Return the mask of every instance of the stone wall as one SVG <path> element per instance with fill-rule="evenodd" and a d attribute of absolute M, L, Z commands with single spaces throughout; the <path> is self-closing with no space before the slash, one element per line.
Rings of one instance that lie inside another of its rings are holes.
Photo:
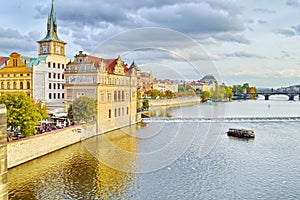
<path fill-rule="evenodd" d="M 97 135 L 96 126 L 95 122 L 90 124 L 86 124 L 79 126 L 73 126 L 63 129 L 61 129 L 47 133 L 26 138 L 8 143 L 7 147 L 8 163 L 7 161 L 8 168 L 11 168 L 26 162 L 47 154 L 65 147 L 81 141 L 90 137 Z"/>
<path fill-rule="evenodd" d="M 7 138 L 6 129 L 6 125 L 7 121 L 6 116 L 6 109 L 4 105 L 0 105 L 0 200 L 6 200 L 8 199 L 8 195 L 7 188 L 8 190 L 7 181 L 7 141 L 6 136 Z"/>
<path fill-rule="evenodd" d="M 149 101 L 149 105 L 150 107 L 155 106 L 180 106 L 191 105 L 196 104 L 201 102 L 201 98 L 199 97 L 184 97 L 180 98 L 167 99 L 157 100 L 151 100 Z"/>

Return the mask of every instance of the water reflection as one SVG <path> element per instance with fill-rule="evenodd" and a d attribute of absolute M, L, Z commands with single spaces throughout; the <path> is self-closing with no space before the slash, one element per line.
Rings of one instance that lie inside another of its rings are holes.
<path fill-rule="evenodd" d="M 130 152 L 134 155 L 137 150 L 137 141 L 134 135 L 137 128 L 134 125 L 132 129 L 114 131 L 110 133 L 89 139 L 82 143 L 79 143 L 55 152 L 30 162 L 24 164 L 9 170 L 9 199 L 121 199 L 130 199 L 130 190 L 136 188 L 135 176 L 131 173 L 127 173 L 116 170 L 100 162 L 92 153 L 97 152 L 97 156 L 109 158 L 121 167 L 135 167 L 136 160 L 134 156 L 130 157 L 123 157 L 118 155 L 118 152 L 108 148 L 109 145 L 102 141 L 109 141 L 110 145 L 112 144 L 126 151 Z M 128 135 L 126 131 L 131 132 Z"/>

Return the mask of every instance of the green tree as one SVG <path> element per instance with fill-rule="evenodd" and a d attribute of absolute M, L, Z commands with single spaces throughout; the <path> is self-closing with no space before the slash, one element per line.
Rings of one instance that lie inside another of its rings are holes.
<path fill-rule="evenodd" d="M 74 120 L 73 115 L 73 108 L 72 104 L 69 104 L 68 108 L 67 117 L 69 120 L 73 121 Z"/>
<path fill-rule="evenodd" d="M 73 102 L 71 111 L 73 116 L 73 119 L 78 122 L 79 122 L 82 120 L 86 122 L 93 119 L 96 116 L 97 112 L 96 105 L 96 101 L 95 99 L 83 96 L 76 98 Z"/>
<path fill-rule="evenodd" d="M 180 93 L 185 91 L 185 85 L 184 84 L 180 84 L 179 86 L 178 84 L 178 92 Z"/>
<path fill-rule="evenodd" d="M 24 93 L 9 93 L 7 94 L 3 94 L 0 98 L 0 104 L 5 104 L 7 108 L 7 124 L 9 128 L 10 126 L 11 131 L 20 130 L 20 133 L 24 136 L 30 136 L 36 133 L 35 127 L 38 123 L 40 121 L 46 118 L 48 115 L 45 108 L 43 107 L 41 101 L 36 104 L 33 101 L 33 100 Z"/>
<path fill-rule="evenodd" d="M 170 90 L 166 90 L 165 93 L 165 95 L 168 99 L 172 99 L 173 98 L 175 94 Z"/>
<path fill-rule="evenodd" d="M 148 90 L 146 93 L 146 95 L 147 95 L 155 99 L 160 96 L 160 92 L 161 93 L 159 90 L 155 89 L 150 89 L 152 90 Z"/>
<path fill-rule="evenodd" d="M 149 100 L 147 99 L 146 98 L 143 102 L 143 107 L 144 109 L 148 109 L 149 107 Z"/>
<path fill-rule="evenodd" d="M 202 91 L 201 94 L 202 101 L 205 102 L 211 97 L 211 93 L 208 91 Z"/>

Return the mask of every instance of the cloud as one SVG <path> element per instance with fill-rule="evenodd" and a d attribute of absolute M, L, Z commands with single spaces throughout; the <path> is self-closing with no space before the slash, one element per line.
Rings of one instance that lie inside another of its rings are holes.
<path fill-rule="evenodd" d="M 29 35 L 22 35 L 18 30 L 14 29 L 5 29 L 1 27 L 0 28 L 0 51 L 5 53 L 8 54 L 12 53 L 14 51 L 23 51 L 17 53 L 27 53 L 31 52 L 36 51 L 37 47 L 36 41 L 32 40 L 38 35 L 34 32 L 30 32 Z"/>
<path fill-rule="evenodd" d="M 263 8 L 256 8 L 252 10 L 255 11 L 253 12 L 268 14 L 276 14 L 276 12 L 277 11 Z"/>
<path fill-rule="evenodd" d="M 291 37 L 296 35 L 296 34 L 295 30 L 288 28 L 281 28 L 283 29 L 278 29 L 274 31 L 275 33 L 286 36 L 287 37 Z"/>
<path fill-rule="evenodd" d="M 242 51 L 238 51 L 236 52 L 225 54 L 223 54 L 227 57 L 231 57 L 244 58 L 256 58 L 261 59 L 265 58 L 264 56 L 260 56 L 255 54 L 249 53 Z"/>
<path fill-rule="evenodd" d="M 299 7 L 300 5 L 300 1 L 298 0 L 287 0 L 286 3 L 286 5 L 293 7 Z"/>
<path fill-rule="evenodd" d="M 259 24 L 267 24 L 268 22 L 264 20 L 260 19 L 257 21 Z"/>

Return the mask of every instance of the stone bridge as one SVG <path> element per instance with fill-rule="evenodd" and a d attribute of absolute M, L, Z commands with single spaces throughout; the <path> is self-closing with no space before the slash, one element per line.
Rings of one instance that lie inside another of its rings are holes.
<path fill-rule="evenodd" d="M 269 100 L 269 97 L 273 95 L 285 95 L 289 97 L 289 100 L 294 100 L 295 95 L 296 96 L 299 96 L 299 101 L 300 99 L 300 92 L 258 92 L 254 94 L 259 95 L 263 95 L 265 98 L 265 100 Z"/>

